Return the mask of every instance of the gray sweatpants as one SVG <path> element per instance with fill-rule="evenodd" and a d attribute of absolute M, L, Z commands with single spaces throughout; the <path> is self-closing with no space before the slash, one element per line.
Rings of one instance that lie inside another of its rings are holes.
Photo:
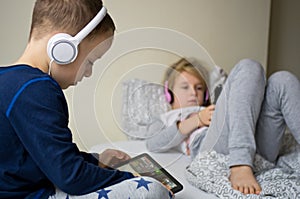
<path fill-rule="evenodd" d="M 252 60 L 246 59 L 241 61 L 234 67 L 230 73 L 222 91 L 216 105 L 216 109 L 213 115 L 212 121 L 206 136 L 203 141 L 200 151 L 209 150 L 213 149 L 224 154 L 229 154 L 229 166 L 240 165 L 247 165 L 252 166 L 254 157 L 256 150 L 269 161 L 275 161 L 278 155 L 283 135 L 287 126 L 291 131 L 295 138 L 300 144 L 300 122 L 298 121 L 300 117 L 300 85 L 299 81 L 295 76 L 288 72 L 278 72 L 272 75 L 266 83 L 265 72 L 260 64 Z"/>

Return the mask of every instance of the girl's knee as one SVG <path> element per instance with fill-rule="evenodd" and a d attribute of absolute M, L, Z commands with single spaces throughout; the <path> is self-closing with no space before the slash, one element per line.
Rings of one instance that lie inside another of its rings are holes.
<path fill-rule="evenodd" d="M 258 62 L 254 60 L 250 59 L 243 59 L 238 62 L 237 67 L 244 71 L 253 73 L 262 74 L 264 75 L 265 72 L 261 64 Z"/>
<path fill-rule="evenodd" d="M 246 80 L 253 81 L 261 84 L 265 84 L 266 83 L 266 79 L 265 72 L 261 64 L 258 62 L 254 60 L 250 59 L 244 59 L 240 61 L 239 61 L 235 67 L 233 69 L 231 73 L 234 79 L 235 78 L 240 78 Z"/>
<path fill-rule="evenodd" d="M 300 83 L 297 77 L 291 73 L 287 71 L 280 71 L 271 75 L 268 80 L 267 87 L 267 93 L 274 94 L 274 93 L 281 99 L 285 96 L 293 96 L 296 94 L 295 93 L 299 92 L 300 87 Z"/>
<path fill-rule="evenodd" d="M 284 85 L 299 84 L 299 81 L 297 77 L 291 73 L 287 71 L 279 71 L 274 73 L 269 77 L 268 82 L 268 84 L 275 85 Z"/>

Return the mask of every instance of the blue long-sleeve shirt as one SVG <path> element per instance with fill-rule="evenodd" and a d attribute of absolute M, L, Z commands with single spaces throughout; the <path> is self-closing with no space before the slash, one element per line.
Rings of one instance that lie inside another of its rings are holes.
<path fill-rule="evenodd" d="M 47 198 L 55 191 L 55 186 L 67 193 L 77 195 L 85 194 L 133 177 L 131 173 L 105 169 L 98 167 L 98 160 L 91 154 L 80 152 L 77 147 L 72 141 L 72 135 L 68 127 L 68 110 L 66 101 L 63 93 L 56 81 L 49 76 L 38 69 L 25 65 L 18 65 L 7 67 L 0 67 L 0 198 Z"/>

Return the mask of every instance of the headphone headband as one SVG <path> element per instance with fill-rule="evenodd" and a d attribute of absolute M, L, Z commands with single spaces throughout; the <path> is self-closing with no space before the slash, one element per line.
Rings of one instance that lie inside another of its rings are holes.
<path fill-rule="evenodd" d="M 49 58 L 59 64 L 63 65 L 72 63 L 77 58 L 78 52 L 78 46 L 83 39 L 90 33 L 94 30 L 97 25 L 102 21 L 105 16 L 107 12 L 107 8 L 103 7 L 101 9 L 93 19 L 78 33 L 73 37 L 71 35 L 64 33 L 59 33 L 50 38 L 49 42 L 48 40 L 47 51 Z"/>
<path fill-rule="evenodd" d="M 98 24 L 102 21 L 105 16 L 107 12 L 107 9 L 104 7 L 101 8 L 101 9 L 95 17 L 74 37 L 79 43 L 91 32 L 93 31 Z"/>

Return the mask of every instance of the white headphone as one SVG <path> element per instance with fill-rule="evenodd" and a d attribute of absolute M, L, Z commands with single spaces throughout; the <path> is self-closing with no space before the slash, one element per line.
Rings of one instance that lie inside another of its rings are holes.
<path fill-rule="evenodd" d="M 48 42 L 47 49 L 48 56 L 50 57 L 51 61 L 55 61 L 57 64 L 61 64 L 62 65 L 72 63 L 76 58 L 78 54 L 78 46 L 81 41 L 102 21 L 105 16 L 107 12 L 106 8 L 102 6 L 102 8 L 96 16 L 75 36 L 73 37 L 70 35 L 66 33 L 59 33 L 50 38 Z"/>

